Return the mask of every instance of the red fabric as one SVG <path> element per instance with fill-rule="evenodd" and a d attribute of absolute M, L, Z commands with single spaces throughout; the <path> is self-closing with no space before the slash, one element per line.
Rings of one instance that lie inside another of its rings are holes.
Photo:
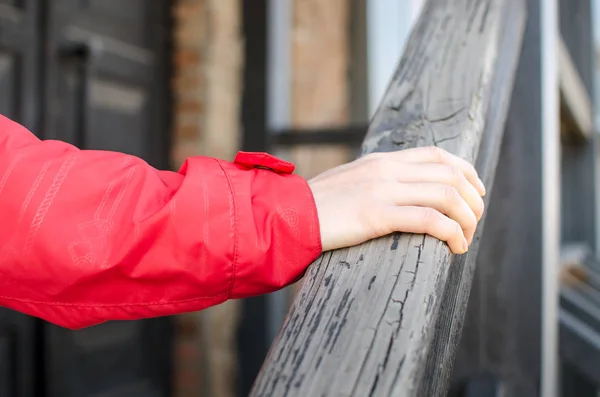
<path fill-rule="evenodd" d="M 294 164 L 277 158 L 267 153 L 252 153 L 239 151 L 234 160 L 235 163 L 249 167 L 260 167 L 271 170 L 278 173 L 292 173 L 295 168 Z"/>
<path fill-rule="evenodd" d="M 307 265 L 321 253 L 318 219 L 312 195 L 305 180 L 292 174 L 293 165 L 263 153 L 241 153 L 233 163 L 206 157 L 190 157 L 178 172 L 156 170 L 137 157 L 108 151 L 83 151 L 60 141 L 41 141 L 20 125 L 0 116 L 0 305 L 73 329 L 94 325 L 109 320 L 137 319 L 200 310 L 232 298 L 242 298 L 271 292 L 291 283 L 302 275 Z"/>

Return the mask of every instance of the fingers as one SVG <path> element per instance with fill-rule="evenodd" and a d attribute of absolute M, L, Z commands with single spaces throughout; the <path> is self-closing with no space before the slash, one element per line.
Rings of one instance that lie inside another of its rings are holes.
<path fill-rule="evenodd" d="M 360 159 L 328 171 L 309 181 L 317 207 L 319 218 L 323 247 L 332 249 L 355 245 L 372 238 L 395 232 L 427 234 L 446 242 L 454 254 L 461 254 L 467 251 L 484 210 L 484 203 L 481 196 L 485 194 L 485 189 L 474 168 L 469 162 L 440 149 L 428 147 L 403 150 L 398 152 L 371 154 Z"/>
<path fill-rule="evenodd" d="M 402 168 L 399 167 L 395 177 L 398 182 L 405 183 L 429 183 L 444 184 L 453 187 L 464 200 L 470 208 L 479 222 L 484 212 L 484 202 L 476 188 L 470 183 L 460 169 L 457 167 L 449 165 L 432 163 L 418 164 L 409 164 L 404 164 Z M 412 189 L 419 189 L 417 187 Z"/>
<path fill-rule="evenodd" d="M 388 217 L 387 215 L 389 232 L 399 231 L 418 234 L 427 234 L 438 239 L 446 242 L 453 253 L 458 254 L 464 254 L 468 249 L 468 243 L 465 238 L 462 229 L 458 223 L 432 208 L 404 206 L 402 207 L 390 207 Z"/>
<path fill-rule="evenodd" d="M 400 183 L 393 186 L 394 203 L 399 206 L 408 206 L 429 207 L 445 215 L 453 220 L 460 225 L 461 229 L 469 244 L 473 238 L 477 224 L 477 219 L 474 212 L 471 208 L 455 188 L 450 185 L 435 183 L 418 183 L 404 184 Z"/>
<path fill-rule="evenodd" d="M 418 147 L 420 148 L 415 148 L 398 151 L 393 153 L 394 160 L 406 163 L 439 163 L 457 167 L 464 174 L 466 178 L 476 189 L 481 196 L 485 195 L 486 191 L 485 186 L 478 176 L 477 172 L 472 164 L 465 160 L 448 152 L 436 147 Z"/>

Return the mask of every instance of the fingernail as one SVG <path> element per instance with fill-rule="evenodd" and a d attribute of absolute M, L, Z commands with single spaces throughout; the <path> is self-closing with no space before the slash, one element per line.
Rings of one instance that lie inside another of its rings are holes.
<path fill-rule="evenodd" d="M 465 254 L 468 251 L 469 247 L 468 243 L 465 237 L 463 240 L 463 250 Z"/>

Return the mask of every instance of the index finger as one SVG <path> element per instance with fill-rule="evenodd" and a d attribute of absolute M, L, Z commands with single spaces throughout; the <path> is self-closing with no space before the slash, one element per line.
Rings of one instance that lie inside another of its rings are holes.
<path fill-rule="evenodd" d="M 480 195 L 484 196 L 486 192 L 485 186 L 479 177 L 475 167 L 469 162 L 438 147 L 418 147 L 392 152 L 393 158 L 398 161 L 408 163 L 441 163 L 454 166 L 460 169 L 468 180 L 478 191 Z"/>

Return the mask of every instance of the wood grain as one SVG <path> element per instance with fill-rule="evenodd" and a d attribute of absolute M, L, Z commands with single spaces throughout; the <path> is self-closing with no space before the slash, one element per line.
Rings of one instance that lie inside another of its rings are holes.
<path fill-rule="evenodd" d="M 394 234 L 356 247 L 325 253 L 311 266 L 255 383 L 251 396 L 441 396 L 446 392 L 474 269 L 477 244 L 464 256 L 452 256 L 445 244 L 426 235 Z M 485 182 L 492 184 L 514 75 L 519 55 L 526 11 L 521 0 L 430 0 L 426 4 L 409 40 L 403 56 L 365 138 L 362 153 L 399 150 L 417 146 L 439 146 L 477 164 Z"/>

